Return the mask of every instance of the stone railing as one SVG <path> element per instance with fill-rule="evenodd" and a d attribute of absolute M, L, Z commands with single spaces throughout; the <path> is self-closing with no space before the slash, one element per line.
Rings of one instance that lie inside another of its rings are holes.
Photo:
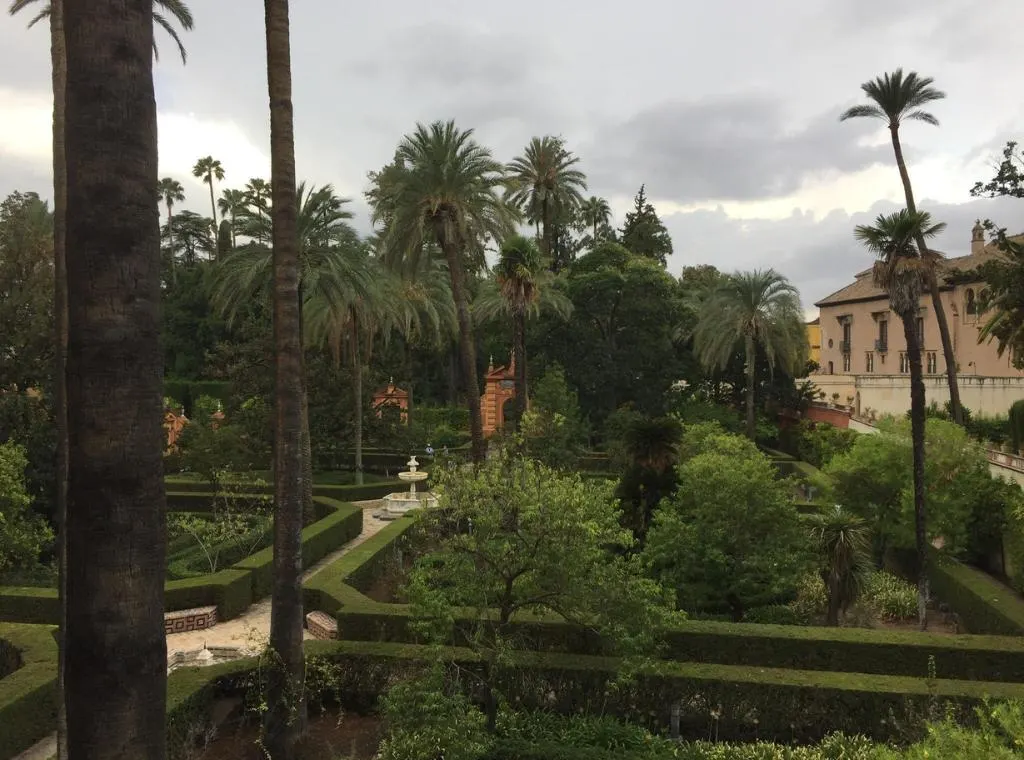
<path fill-rule="evenodd" d="M 192 609 L 170 612 L 165 614 L 165 634 L 181 633 L 212 628 L 217 622 L 217 606 L 207 606 Z"/>

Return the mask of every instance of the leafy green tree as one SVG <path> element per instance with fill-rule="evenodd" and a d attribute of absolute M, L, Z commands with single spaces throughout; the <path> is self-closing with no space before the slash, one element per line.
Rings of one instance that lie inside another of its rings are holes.
<path fill-rule="evenodd" d="M 697 324 L 693 332 L 694 351 L 707 370 L 725 370 L 739 345 L 743 347 L 746 376 L 746 431 L 749 438 L 754 439 L 756 430 L 755 393 L 757 352 L 760 347 L 772 371 L 777 366 L 794 375 L 806 362 L 807 342 L 798 292 L 784 276 L 770 269 L 737 273 L 727 278 L 701 305 Z"/>
<path fill-rule="evenodd" d="M 32 512 L 32 500 L 26 488 L 25 473 L 28 462 L 23 448 L 14 442 L 0 443 L 0 573 L 15 569 L 29 569 L 38 563 L 42 551 L 49 546 L 53 539 L 53 533 L 44 520 Z"/>
<path fill-rule="evenodd" d="M 774 603 L 791 595 L 808 565 L 809 549 L 807 537 L 791 497 L 791 485 L 777 477 L 773 464 L 746 438 L 716 433 L 713 425 L 704 428 L 698 453 L 678 467 L 679 484 L 674 496 L 663 499 L 654 517 L 643 554 L 646 565 L 665 586 L 675 589 L 679 606 L 689 612 L 717 612 L 728 609 L 737 622 L 748 608 Z"/>
<path fill-rule="evenodd" d="M 511 317 L 512 327 L 516 394 L 514 400 L 514 421 L 517 426 L 526 410 L 528 394 L 527 375 L 526 321 L 530 317 L 538 315 L 542 309 L 550 310 L 566 319 L 572 312 L 572 302 L 560 291 L 553 288 L 553 277 L 548 269 L 544 258 L 533 241 L 517 234 L 504 241 L 494 272 L 494 279 L 485 281 L 479 291 L 473 305 L 474 312 L 482 321 L 503 316 Z"/>
<path fill-rule="evenodd" d="M 917 212 L 913 191 L 902 149 L 899 133 L 903 121 L 918 121 L 937 126 L 938 122 L 934 115 L 923 108 L 945 98 L 945 93 L 933 87 L 934 81 L 931 77 L 923 77 L 912 71 L 905 75 L 900 67 L 860 86 L 870 102 L 847 109 L 840 117 L 843 121 L 854 118 L 869 118 L 881 120 L 888 126 L 898 169 L 904 190 L 906 209 L 911 215 Z M 915 238 L 922 264 L 922 273 L 930 294 L 943 348 L 953 419 L 960 424 L 964 423 L 957 379 L 957 362 L 938 282 L 937 266 L 942 254 L 929 249 L 924 229 L 918 229 Z"/>
<path fill-rule="evenodd" d="M 467 394 L 474 462 L 480 463 L 485 455 L 474 333 L 466 275 L 467 268 L 475 268 L 482 262 L 483 244 L 488 239 L 500 241 L 512 233 L 517 213 L 502 200 L 498 191 L 505 183 L 504 170 L 487 149 L 477 143 L 471 130 L 459 130 L 453 121 L 439 122 L 427 126 L 419 124 L 413 133 L 404 137 L 396 152 L 396 162 L 372 178 L 374 184 L 367 196 L 373 208 L 374 223 L 384 223 L 381 239 L 382 258 L 393 267 L 410 272 L 419 272 L 421 256 L 431 253 L 431 243 L 437 246 L 448 265 L 459 328 L 459 351 Z"/>
<path fill-rule="evenodd" d="M 219 401 L 207 396 L 201 396 L 194 402 L 192 418 L 182 431 L 178 441 L 184 470 L 200 475 L 209 484 L 212 494 L 221 491 L 221 478 L 224 473 L 249 470 L 254 465 L 245 446 L 241 429 L 225 421 L 221 412 Z"/>
<path fill-rule="evenodd" d="M 171 283 L 165 283 L 162 301 L 162 317 L 163 323 L 161 335 L 165 358 L 164 362 L 165 372 L 168 377 L 194 379 L 207 378 L 209 371 L 208 356 L 220 341 L 228 338 L 228 328 L 226 323 L 210 302 L 208 283 L 209 263 L 200 261 L 197 266 L 180 269 Z M 236 333 L 235 340 L 242 340 Z"/>
<path fill-rule="evenodd" d="M 550 467 L 568 470 L 574 469 L 582 452 L 586 431 L 582 421 L 576 394 L 568 385 L 565 374 L 560 365 L 552 364 L 536 382 L 531 407 L 523 416 L 521 428 L 526 449 L 530 456 Z"/>
<path fill-rule="evenodd" d="M 208 156 L 198 159 L 192 170 L 193 176 L 200 179 L 209 186 L 210 199 L 211 205 L 211 217 L 214 231 L 216 231 L 217 221 L 217 208 L 215 197 L 214 185 L 215 181 L 223 181 L 226 174 L 220 161 L 210 156 Z"/>
<path fill-rule="evenodd" d="M 845 614 L 850 605 L 857 601 L 865 589 L 868 576 L 872 569 L 869 527 L 863 519 L 837 505 L 821 514 L 813 515 L 811 519 L 812 537 L 818 553 L 819 571 L 828 596 L 827 626 L 839 626 L 840 614 Z"/>
<path fill-rule="evenodd" d="M 674 417 L 650 418 L 638 415 L 626 428 L 623 442 L 628 465 L 617 486 L 616 493 L 623 505 L 624 516 L 638 543 L 643 545 L 656 508 L 662 499 L 674 493 L 678 482 L 675 467 L 678 461 L 682 429 L 680 422 Z"/>
<path fill-rule="evenodd" d="M 52 397 L 35 395 L 27 392 L 0 392 L 0 443 L 18 444 L 24 448 L 27 461 L 25 472 L 26 487 L 33 500 L 33 509 L 37 514 L 44 515 L 51 525 L 57 526 L 57 516 L 55 506 L 55 470 L 54 451 L 56 444 L 56 435 Z"/>
<path fill-rule="evenodd" d="M 406 589 L 413 609 L 429 639 L 442 644 L 450 639 L 457 614 L 470 616 L 456 643 L 472 648 L 481 658 L 488 728 L 493 731 L 497 714 L 496 678 L 513 649 L 522 647 L 511 623 L 525 614 L 554 615 L 604 633 L 610 646 L 625 655 L 649 655 L 669 617 L 662 588 L 643 576 L 637 559 L 624 557 L 621 551 L 632 546 L 632 536 L 621 528 L 610 486 L 585 483 L 576 475 L 563 475 L 530 461 L 498 455 L 476 469 L 460 469 L 440 474 L 438 509 L 426 511 L 420 519 L 433 550 L 417 560 Z M 466 526 L 466 530 L 452 531 L 451 525 Z"/>
<path fill-rule="evenodd" d="M 667 230 L 659 218 L 653 206 L 647 199 L 643 184 L 635 197 L 633 210 L 627 213 L 621 232 L 621 244 L 634 254 L 655 260 L 663 266 L 667 266 L 667 259 L 673 252 L 672 242 Z"/>
<path fill-rule="evenodd" d="M 903 324 L 911 382 L 911 413 L 914 468 L 913 472 L 916 545 L 919 562 L 919 618 L 922 629 L 926 627 L 927 578 L 926 569 L 927 561 L 925 487 L 924 483 L 925 457 L 924 443 L 925 429 L 925 395 L 921 359 L 921 346 L 916 323 L 923 283 L 926 275 L 927 266 L 917 252 L 927 250 L 919 244 L 918 250 L 914 250 L 914 241 L 927 240 L 938 235 L 945 227 L 943 223 L 933 224 L 928 212 L 913 212 L 905 209 L 891 215 L 879 215 L 874 226 L 859 225 L 854 232 L 855 238 L 878 257 L 873 270 L 874 283 L 888 293 L 891 308 L 900 318 Z"/>
<path fill-rule="evenodd" d="M 0 345 L 0 389 L 18 388 L 22 389 L 48 387 L 53 379 L 54 348 L 53 343 L 53 217 L 46 203 L 35 194 L 15 192 L 8 196 L 0 206 L 0 324 L 4 325 Z"/>
<path fill-rule="evenodd" d="M 554 261 L 554 228 L 555 217 L 577 209 L 583 202 L 581 192 L 587 188 L 585 174 L 575 167 L 579 162 L 579 158 L 566 148 L 563 139 L 548 135 L 542 138 L 534 137 L 527 146 L 523 155 L 515 158 L 506 168 L 509 179 L 508 202 L 519 209 L 532 221 L 539 221 L 543 230 L 542 251 L 557 272 L 568 262 Z"/>
<path fill-rule="evenodd" d="M 213 224 L 212 220 L 190 211 L 186 210 L 174 215 L 162 232 L 167 241 L 166 249 L 169 253 L 168 263 L 171 269 L 170 274 L 163 279 L 172 281 L 178 274 L 178 263 L 187 268 L 191 268 L 201 261 L 212 259 L 216 248 L 216 242 L 213 233 Z"/>

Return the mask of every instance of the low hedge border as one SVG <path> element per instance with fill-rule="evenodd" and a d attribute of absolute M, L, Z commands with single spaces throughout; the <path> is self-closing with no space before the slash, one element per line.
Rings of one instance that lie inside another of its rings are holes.
<path fill-rule="evenodd" d="M 950 636 L 941 634 L 703 621 L 688 621 L 673 627 L 667 634 L 662 656 L 665 660 L 699 662 L 739 666 L 922 677 L 928 674 L 929 657 L 934 657 L 938 678 L 978 681 L 1024 682 L 1024 638 L 988 635 Z M 408 605 L 374 602 L 364 594 L 415 521 L 403 517 L 313 576 L 304 588 L 306 610 L 318 609 L 336 616 L 340 638 L 355 641 L 420 643 L 410 624 L 412 617 Z M 542 619 L 523 615 L 513 627 L 522 649 L 595 655 L 609 653 L 597 632 L 552 619 Z M 452 643 L 460 640 L 458 628 L 453 634 Z"/>
<path fill-rule="evenodd" d="M 389 479 L 361 485 L 344 485 L 314 484 L 313 489 L 314 496 L 321 496 L 341 501 L 352 502 L 379 499 L 391 493 L 408 490 L 408 484 L 398 479 Z M 179 478 L 167 477 L 165 481 L 169 511 L 190 511 L 205 512 L 210 510 L 210 504 L 213 498 L 209 483 Z M 273 484 L 268 484 L 254 491 L 254 493 L 269 494 L 273 492 Z"/>
<path fill-rule="evenodd" d="M 931 555 L 929 574 L 932 591 L 955 611 L 966 629 L 972 633 L 1017 636 L 1024 636 L 1024 602 L 1015 591 L 982 572 L 941 553 L 936 552 Z"/>
<path fill-rule="evenodd" d="M 57 649 L 53 626 L 0 623 L 0 640 L 5 641 L 19 652 L 21 667 L 0 680 L 0 758 L 6 759 L 16 756 L 53 731 L 56 724 L 56 683 Z"/>
<path fill-rule="evenodd" d="M 222 621 L 237 617 L 252 604 L 270 593 L 273 568 L 273 548 L 268 547 L 245 558 L 231 566 L 216 573 L 185 579 L 168 581 L 165 585 L 165 608 L 170 611 L 213 605 L 218 607 L 218 619 Z M 357 506 L 325 497 L 314 497 L 327 511 L 326 516 L 304 529 L 302 533 L 304 570 L 361 534 L 363 526 L 363 510 Z M 59 619 L 59 608 L 56 589 L 0 587 L 0 622 L 56 624 Z"/>
<path fill-rule="evenodd" d="M 930 710 L 948 705 L 962 718 L 985 699 L 1024 699 L 1024 684 L 947 680 L 779 669 L 697 663 L 659 662 L 638 668 L 635 679 L 615 684 L 622 662 L 613 658 L 530 652 L 509 653 L 497 676 L 498 687 L 518 709 L 547 710 L 562 714 L 604 714 L 642 724 L 655 731 L 667 730 L 672 702 L 681 701 L 683 735 L 705 737 L 712 728 L 721 740 L 748 741 L 756 738 L 786 742 L 813 742 L 834 731 L 863 734 L 877 741 L 913 741 L 915 728 Z M 325 657 L 340 665 L 342 708 L 356 712 L 373 710 L 383 687 L 413 671 L 419 664 L 445 658 L 471 671 L 480 667 L 479 659 L 467 650 L 396 644 L 340 641 L 306 643 L 306 654 Z M 244 676 L 256 665 L 252 659 L 201 669 L 189 669 L 172 673 L 169 695 L 170 722 L 176 733 L 183 734 L 188 721 L 196 721 L 217 694 L 237 693 Z"/>

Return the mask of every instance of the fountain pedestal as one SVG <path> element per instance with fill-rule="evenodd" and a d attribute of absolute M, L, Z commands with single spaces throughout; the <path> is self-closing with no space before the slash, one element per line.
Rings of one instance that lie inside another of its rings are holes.
<path fill-rule="evenodd" d="M 415 509 L 436 506 L 437 498 L 428 492 L 417 492 L 416 484 L 427 479 L 429 474 L 424 471 L 419 471 L 416 457 L 412 456 L 407 464 L 408 470 L 398 473 L 399 479 L 409 483 L 409 491 L 389 494 L 383 498 L 384 508 L 376 515 L 382 519 L 396 519 Z"/>

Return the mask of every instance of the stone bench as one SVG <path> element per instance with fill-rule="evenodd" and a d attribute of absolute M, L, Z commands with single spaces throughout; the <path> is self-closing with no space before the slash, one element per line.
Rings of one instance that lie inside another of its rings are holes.
<path fill-rule="evenodd" d="M 338 639 L 338 628 L 336 619 L 324 612 L 320 611 L 314 611 L 306 615 L 306 628 L 315 639 Z"/>
<path fill-rule="evenodd" d="M 165 634 L 181 633 L 208 629 L 217 624 L 217 609 L 215 605 L 165 613 Z"/>

